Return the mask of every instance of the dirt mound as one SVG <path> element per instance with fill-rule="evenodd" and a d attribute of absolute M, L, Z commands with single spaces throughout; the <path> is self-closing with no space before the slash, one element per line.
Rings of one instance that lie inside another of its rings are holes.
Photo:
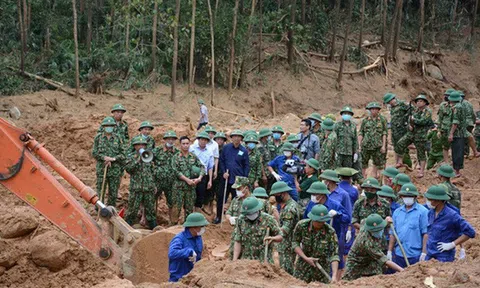
<path fill-rule="evenodd" d="M 186 276 L 182 278 L 181 282 L 189 286 L 206 287 L 278 287 L 280 282 L 282 287 L 297 285 L 301 285 L 305 283 L 293 277 L 281 269 L 277 266 L 266 264 L 251 260 L 242 260 L 234 262 L 226 260 L 213 261 L 203 260 L 196 264 L 194 270 Z"/>
<path fill-rule="evenodd" d="M 31 256 L 33 261 L 37 266 L 50 268 L 48 269 L 54 271 L 58 271 L 65 267 L 66 261 L 66 253 L 68 252 L 67 241 L 67 237 L 64 235 L 52 230 L 45 233 L 37 236 L 32 239 L 30 249 Z"/>
<path fill-rule="evenodd" d="M 35 230 L 38 226 L 38 214 L 32 209 L 25 207 L 16 207 L 9 211 L 4 211 L 7 213 L 0 215 L 0 237 L 8 239 L 9 238 L 15 238 L 23 236 L 28 234 Z"/>

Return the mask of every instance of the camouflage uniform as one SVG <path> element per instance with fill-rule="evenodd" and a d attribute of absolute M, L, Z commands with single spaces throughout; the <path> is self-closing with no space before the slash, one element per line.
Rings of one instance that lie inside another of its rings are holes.
<path fill-rule="evenodd" d="M 280 224 L 282 232 L 283 240 L 278 244 L 278 248 L 280 264 L 281 268 L 293 276 L 294 268 L 295 253 L 292 248 L 292 241 L 293 237 L 294 229 L 298 221 L 301 219 L 300 214 L 300 208 L 296 202 L 292 199 L 289 199 L 285 204 L 283 208 L 280 212 Z"/>
<path fill-rule="evenodd" d="M 480 151 L 480 125 L 476 124 L 474 130 L 474 135 L 476 142 L 476 147 L 477 151 Z M 476 121 L 479 121 L 480 119 L 480 111 L 478 111 L 475 113 Z"/>
<path fill-rule="evenodd" d="M 465 109 L 461 103 L 456 103 L 456 104 L 453 109 L 452 124 L 457 124 L 457 128 L 454 133 L 453 137 L 456 138 L 465 138 L 468 136 L 467 127 L 467 114 Z"/>
<path fill-rule="evenodd" d="M 190 151 L 185 157 L 181 152 L 173 156 L 172 161 L 172 170 L 176 178 L 173 182 L 172 195 L 172 203 L 175 211 L 171 212 L 175 215 L 172 218 L 176 220 L 180 214 L 183 205 L 185 212 L 185 219 L 193 210 L 196 198 L 196 187 L 188 185 L 185 181 L 181 180 L 179 177 L 183 175 L 187 178 L 192 179 L 198 178 L 193 176 L 192 166 L 200 167 L 204 167 L 199 159 Z M 205 176 L 205 169 L 201 169 L 200 175 Z"/>
<path fill-rule="evenodd" d="M 330 225 L 326 224 L 318 231 L 313 230 L 311 219 L 306 219 L 299 221 L 295 228 L 292 245 L 293 251 L 296 247 L 300 247 L 307 257 L 318 258 L 318 263 L 324 268 L 326 272 L 330 274 L 331 263 L 335 261 L 340 261 L 338 253 L 338 240 L 335 230 Z M 296 261 L 294 276 L 295 277 L 308 283 L 313 282 L 329 283 L 329 281 L 317 268 L 312 266 L 299 257 L 297 263 Z"/>
<path fill-rule="evenodd" d="M 346 266 L 346 271 L 343 277 L 344 280 L 353 280 L 362 277 L 382 274 L 385 264 L 388 260 L 386 256 L 382 251 L 384 249 L 383 244 L 383 240 L 374 238 L 368 231 L 361 231 L 355 240 L 347 259 Z"/>
<path fill-rule="evenodd" d="M 264 144 L 260 142 L 256 149 L 261 156 L 262 162 L 261 160 L 262 164 L 263 171 L 267 177 L 270 175 L 270 174 L 267 168 L 268 164 L 273 158 L 271 158 L 272 152 L 271 154 L 271 149 L 274 147 L 271 147 L 268 143 Z"/>
<path fill-rule="evenodd" d="M 263 203 L 263 206 L 261 211 L 272 216 L 274 215 L 274 211 L 275 207 L 272 205 L 270 203 L 268 199 L 264 199 L 256 198 Z"/>
<path fill-rule="evenodd" d="M 413 117 L 413 131 L 409 131 L 400 139 L 395 148 L 395 152 L 400 155 L 402 155 L 408 152 L 408 146 L 412 143 L 414 143 L 417 151 L 417 157 L 418 161 L 426 161 L 427 136 L 430 129 L 433 123 L 432 116 L 432 112 L 430 108 L 427 107 L 421 110 L 416 108 L 412 115 Z"/>
<path fill-rule="evenodd" d="M 336 167 L 348 167 L 353 168 L 353 156 L 358 150 L 358 139 L 357 135 L 356 124 L 350 121 L 348 126 L 345 121 L 341 121 L 336 123 L 334 130 L 337 135 L 337 145 L 336 150 L 337 156 Z M 331 167 L 327 169 L 332 169 Z"/>
<path fill-rule="evenodd" d="M 146 163 L 141 160 L 138 152 L 129 154 L 126 161 L 125 169 L 130 175 L 130 179 L 129 198 L 128 202 L 129 204 L 125 219 L 128 224 L 133 225 L 136 219 L 141 205 L 143 205 L 146 219 L 150 229 L 152 229 L 156 226 L 155 195 L 155 183 L 154 179 L 155 175 L 155 168 L 153 162 Z"/>
<path fill-rule="evenodd" d="M 237 220 L 238 220 L 241 213 L 243 200 L 247 198 L 247 197 L 242 198 L 236 197 L 234 198 L 233 198 L 229 207 L 227 211 L 226 210 L 226 215 L 237 218 Z M 235 237 L 235 233 L 236 229 L 234 229 L 231 234 L 231 239 L 228 253 L 229 255 L 230 260 L 234 259 L 233 258 L 234 247 Z"/>
<path fill-rule="evenodd" d="M 408 129 L 408 119 L 410 112 L 413 108 L 411 105 L 407 105 L 404 101 L 397 100 L 397 105 L 391 107 L 390 111 L 391 119 L 391 137 L 392 143 L 394 147 L 398 146 L 399 140 L 407 133 Z M 403 155 L 403 163 L 412 168 L 412 161 L 408 152 Z"/>
<path fill-rule="evenodd" d="M 441 133 L 441 140 L 442 146 L 444 150 L 449 150 L 451 145 L 449 141 L 448 142 L 448 138 L 452 124 L 453 118 L 453 111 L 452 106 L 447 101 L 441 103 L 437 114 L 438 114 L 439 129 Z"/>
<path fill-rule="evenodd" d="M 123 162 L 126 158 L 125 155 L 124 146 L 121 138 L 116 133 L 112 133 L 109 139 L 103 132 L 95 135 L 92 155 L 97 160 L 96 169 L 96 182 L 97 194 L 100 195 L 102 187 L 104 171 L 104 157 L 106 156 L 111 157 L 116 159 L 116 161 L 112 162 L 107 171 L 105 183 L 105 191 L 108 185 L 108 196 L 107 205 L 112 206 L 116 206 L 117 195 L 123 170 Z"/>
<path fill-rule="evenodd" d="M 321 127 L 316 131 L 312 131 L 312 133 L 316 135 L 319 139 L 320 148 L 321 148 L 325 139 L 325 132 Z"/>
<path fill-rule="evenodd" d="M 352 224 L 358 223 L 362 225 L 362 221 L 370 215 L 375 213 L 380 215 L 384 220 L 387 216 L 391 216 L 391 212 L 390 205 L 387 201 L 377 196 L 377 201 L 371 206 L 365 196 L 361 198 L 356 201 L 353 208 L 352 219 Z"/>
<path fill-rule="evenodd" d="M 144 138 L 147 142 L 146 148 L 145 149 L 149 150 L 153 150 L 155 147 L 155 141 L 153 137 L 149 135 L 147 136 L 143 136 L 143 134 L 141 134 L 136 136 L 136 137 L 139 136 L 144 137 Z M 129 152 L 127 153 L 131 153 L 135 152 L 135 149 L 131 143 L 131 141 L 130 140 L 130 145 L 127 151 Z"/>
<path fill-rule="evenodd" d="M 337 144 L 337 134 L 333 131 L 330 132 L 330 133 L 323 143 L 321 147 L 320 156 L 320 169 L 322 170 L 331 169 L 335 169 L 335 160 Z"/>
<path fill-rule="evenodd" d="M 284 144 L 284 142 L 281 142 L 279 146 L 276 146 L 272 141 L 270 145 L 271 145 L 271 159 L 273 159 L 278 156 L 283 155 L 282 149 Z"/>
<path fill-rule="evenodd" d="M 387 136 L 387 122 L 384 116 L 380 115 L 376 118 L 369 116 L 362 121 L 359 133 L 359 135 L 363 137 L 361 151 L 362 167 L 368 167 L 368 163 L 371 158 L 374 164 L 377 168 L 382 169 L 385 163 L 384 156 L 380 151 L 383 142 L 382 139 L 384 135 Z"/>
<path fill-rule="evenodd" d="M 122 120 L 121 121 L 116 123 L 113 133 L 118 135 L 122 140 L 122 144 L 123 142 L 126 146 L 128 142 L 129 144 L 130 137 L 129 139 L 128 125 L 126 121 Z M 104 132 L 104 127 L 102 126 L 100 126 L 97 131 L 97 134 L 100 134 Z"/>
<path fill-rule="evenodd" d="M 449 199 L 448 202 L 460 210 L 461 208 L 461 193 L 459 189 L 452 183 L 450 181 L 446 181 L 440 184 L 446 188 L 447 195 L 450 197 L 450 201 Z"/>
<path fill-rule="evenodd" d="M 428 153 L 427 170 L 433 168 L 434 165 L 443 161 L 443 153 L 442 136 L 439 131 L 430 131 L 427 136 L 427 138 L 431 144 L 430 145 L 430 150 Z"/>
<path fill-rule="evenodd" d="M 269 236 L 278 236 L 281 232 L 278 224 L 272 216 L 262 212 L 256 220 L 252 221 L 248 220 L 244 215 L 240 216 L 237 220 L 234 232 L 234 236 L 233 240 L 240 243 L 242 247 L 241 253 L 239 259 L 244 259 L 264 261 L 265 253 L 264 255 L 265 249 L 264 239 L 267 235 L 267 228 L 269 228 Z M 272 254 L 272 249 L 270 248 L 267 253 L 269 263 L 274 264 Z"/>
<path fill-rule="evenodd" d="M 473 105 L 467 100 L 463 99 L 461 103 L 464 108 L 465 114 L 466 115 L 467 137 L 471 137 L 475 124 L 476 117 L 474 111 Z M 468 140 L 465 141 L 465 146 L 464 153 L 467 157 L 468 156 L 470 151 L 469 146 Z"/>
<path fill-rule="evenodd" d="M 262 177 L 262 158 L 260 153 L 256 148 L 251 151 L 249 151 L 249 161 L 250 169 L 249 174 L 248 176 L 251 187 L 253 187 L 254 183 L 258 181 L 259 184 Z"/>
<path fill-rule="evenodd" d="M 171 209 L 173 206 L 172 192 L 173 190 L 173 184 L 175 181 L 175 172 L 172 166 L 172 162 L 174 157 L 180 153 L 180 152 L 176 147 L 172 147 L 172 150 L 168 149 L 164 146 L 160 147 L 156 147 L 153 151 L 154 161 L 156 165 L 155 174 L 155 181 L 157 185 L 157 196 L 164 192 L 165 194 L 167 205 Z"/>

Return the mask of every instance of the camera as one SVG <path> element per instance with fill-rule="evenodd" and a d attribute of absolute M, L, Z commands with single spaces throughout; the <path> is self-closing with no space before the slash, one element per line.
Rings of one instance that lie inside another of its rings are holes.
<path fill-rule="evenodd" d="M 282 167 L 282 170 L 287 173 L 292 174 L 299 175 L 303 175 L 305 172 L 305 167 L 306 165 L 298 161 L 296 161 L 292 159 L 288 159 Z"/>

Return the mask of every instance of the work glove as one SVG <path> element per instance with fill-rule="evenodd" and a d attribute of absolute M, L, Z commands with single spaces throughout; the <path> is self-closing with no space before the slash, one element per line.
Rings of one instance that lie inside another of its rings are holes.
<path fill-rule="evenodd" d="M 464 248 L 461 248 L 460 252 L 459 253 L 459 259 L 461 260 L 465 259 L 466 255 L 466 252 Z"/>
<path fill-rule="evenodd" d="M 392 261 L 392 251 L 387 251 L 387 259 L 388 261 Z"/>
<path fill-rule="evenodd" d="M 454 242 L 447 243 L 441 242 L 439 242 L 437 246 L 437 249 L 441 252 L 449 251 L 450 250 L 454 249 L 456 245 L 455 244 Z"/>
<path fill-rule="evenodd" d="M 356 153 L 354 153 L 353 157 L 353 161 L 355 164 L 358 160 L 358 154 Z"/>
<path fill-rule="evenodd" d="M 337 215 L 338 213 L 338 212 L 332 209 L 332 210 L 329 211 L 328 214 L 330 217 L 333 217 Z"/>
<path fill-rule="evenodd" d="M 229 220 L 230 224 L 233 226 L 234 226 L 236 222 L 236 218 L 238 217 L 230 217 Z"/>
<path fill-rule="evenodd" d="M 421 262 L 425 261 L 426 257 L 426 253 L 421 253 L 419 260 L 419 262 Z"/>
<path fill-rule="evenodd" d="M 346 242 L 349 242 L 351 240 L 352 236 L 352 234 L 350 230 L 346 232 L 346 240 L 345 238 Z"/>
<path fill-rule="evenodd" d="M 192 256 L 189 257 L 189 261 L 193 263 L 197 262 L 196 261 L 196 259 L 197 255 L 195 251 L 191 251 L 193 252 Z"/>
<path fill-rule="evenodd" d="M 282 177 L 274 171 L 273 170 L 272 174 L 274 178 L 278 181 L 281 181 L 282 179 Z"/>

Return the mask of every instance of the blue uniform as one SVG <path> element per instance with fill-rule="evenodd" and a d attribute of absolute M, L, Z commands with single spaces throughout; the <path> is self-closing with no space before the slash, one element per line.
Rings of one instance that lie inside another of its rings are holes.
<path fill-rule="evenodd" d="M 433 259 L 443 262 L 453 262 L 455 257 L 455 249 L 448 251 L 440 252 L 437 247 L 439 242 L 448 243 L 455 241 L 460 235 L 465 235 L 471 238 L 475 237 L 476 233 L 473 227 L 456 211 L 447 205 L 441 211 L 436 217 L 434 209 L 430 209 L 428 213 L 428 230 L 427 253 L 426 260 Z"/>
<path fill-rule="evenodd" d="M 343 257 L 345 248 L 345 236 L 346 228 L 350 224 L 351 220 L 351 215 L 347 213 L 346 209 L 338 202 L 333 200 L 327 195 L 327 199 L 323 205 L 329 210 L 334 210 L 338 213 L 333 219 L 333 227 L 336 232 L 338 240 L 338 255 L 340 256 L 339 269 L 343 269 L 344 265 Z M 304 213 L 304 218 L 307 218 L 308 213 L 312 210 L 316 203 L 309 201 L 309 202 Z"/>
<path fill-rule="evenodd" d="M 293 175 L 283 171 L 282 167 L 284 166 L 286 159 L 287 161 L 287 156 L 281 155 L 276 157 L 268 163 L 268 166 L 272 167 L 277 173 L 279 175 L 283 178 L 280 180 L 286 182 L 288 186 L 293 189 L 289 192 L 289 193 L 292 198 L 296 201 L 298 201 L 298 193 L 297 193 Z M 295 161 L 300 161 L 300 160 L 297 156 L 293 155 L 291 159 Z"/>
<path fill-rule="evenodd" d="M 349 181 L 343 180 L 337 185 L 341 188 L 347 192 L 350 198 L 351 206 L 353 207 L 355 202 L 357 201 L 359 196 L 358 189 L 351 185 Z M 352 227 L 354 226 L 350 224 L 351 228 L 351 239 L 350 241 L 345 243 L 345 255 L 348 255 L 350 249 L 353 244 L 355 237 L 356 230 Z"/>
<path fill-rule="evenodd" d="M 235 181 L 235 177 L 238 176 L 248 177 L 250 169 L 249 164 L 249 158 L 247 149 L 241 145 L 237 148 L 232 144 L 234 143 L 224 144 L 220 157 L 219 162 L 220 175 L 224 173 L 229 169 L 229 175 L 228 184 L 233 184 Z"/>
<path fill-rule="evenodd" d="M 169 282 L 176 282 L 185 275 L 189 273 L 193 269 L 194 265 L 188 258 L 192 256 L 194 251 L 197 254 L 196 261 L 202 260 L 201 259 L 203 247 L 203 242 L 201 236 L 193 236 L 187 228 L 184 231 L 178 234 L 172 239 L 170 243 L 168 256 L 169 258 L 169 271 L 170 275 Z"/>

